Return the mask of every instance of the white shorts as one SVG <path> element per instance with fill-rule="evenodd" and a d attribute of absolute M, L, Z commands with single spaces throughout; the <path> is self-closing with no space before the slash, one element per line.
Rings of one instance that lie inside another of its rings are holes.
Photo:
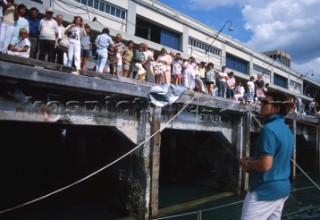
<path fill-rule="evenodd" d="M 288 197 L 282 198 L 278 200 L 268 201 L 257 201 L 256 193 L 252 193 L 248 192 L 245 198 L 242 209 L 242 213 L 241 220 L 280 220 L 281 218 L 282 211 L 284 204 Z"/>

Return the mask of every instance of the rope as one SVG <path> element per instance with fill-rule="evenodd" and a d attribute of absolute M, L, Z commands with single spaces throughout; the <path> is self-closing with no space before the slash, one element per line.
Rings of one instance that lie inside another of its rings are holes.
<path fill-rule="evenodd" d="M 318 128 L 320 127 L 320 126 L 310 123 L 299 120 L 289 117 L 287 117 L 288 119 L 295 120 L 300 123 L 312 126 Z"/>
<path fill-rule="evenodd" d="M 187 213 L 173 215 L 159 218 L 158 218 L 152 220 L 158 220 L 174 218 L 181 217 L 194 214 L 197 214 L 197 218 L 199 218 L 199 213 L 201 213 L 218 209 L 223 208 L 234 205 L 238 204 L 243 203 L 244 200 L 242 200 L 235 202 L 226 204 L 224 205 L 217 206 L 210 208 L 196 211 Z M 294 192 L 308 189 L 317 187 L 315 186 L 308 186 L 310 187 L 306 187 L 292 190 L 292 192 Z M 290 212 L 289 216 L 291 214 Z"/>
<path fill-rule="evenodd" d="M 31 204 L 39 201 L 49 197 L 53 195 L 63 191 L 76 185 L 90 178 L 108 168 L 119 161 L 126 157 L 133 152 L 139 148 L 153 137 L 164 129 L 182 112 L 196 97 L 196 95 L 193 97 L 187 102 L 186 103 L 179 112 L 175 115 L 161 128 L 156 131 L 142 142 L 134 148 L 125 154 L 121 156 L 117 159 L 85 177 L 66 186 L 56 190 L 50 193 L 32 200 L 30 201 L 16 206 L 0 211 L 0 215 L 1 214 L 18 209 Z"/>

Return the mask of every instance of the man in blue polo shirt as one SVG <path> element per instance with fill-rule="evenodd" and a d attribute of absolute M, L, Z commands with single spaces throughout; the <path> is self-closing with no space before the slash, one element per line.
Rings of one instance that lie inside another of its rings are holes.
<path fill-rule="evenodd" d="M 30 15 L 27 17 L 25 18 L 28 20 L 29 24 L 29 39 L 31 43 L 30 54 L 30 58 L 32 58 L 36 59 L 37 57 L 38 48 L 39 32 L 39 26 L 40 22 L 39 15 L 39 11 L 37 8 L 33 7 L 30 10 Z"/>
<path fill-rule="evenodd" d="M 293 103 L 285 93 L 278 91 L 269 91 L 265 93 L 265 99 L 260 101 L 261 109 L 260 115 L 264 117 L 264 125 L 257 140 L 255 148 L 255 154 L 253 158 L 245 157 L 240 160 L 240 164 L 242 168 L 250 172 L 249 191 L 246 196 L 243 206 L 241 220 L 254 220 L 281 219 L 281 215 L 284 204 L 290 193 L 291 184 L 289 179 L 290 175 L 290 161 L 293 153 L 294 141 L 292 133 L 284 121 L 284 118 L 293 107 Z"/>

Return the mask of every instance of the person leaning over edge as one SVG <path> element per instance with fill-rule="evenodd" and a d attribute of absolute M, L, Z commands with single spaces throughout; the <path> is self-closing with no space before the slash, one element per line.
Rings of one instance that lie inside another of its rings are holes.
<path fill-rule="evenodd" d="M 243 203 L 241 220 L 250 220 L 257 219 L 261 220 L 268 219 L 281 219 L 281 215 L 284 204 L 290 193 L 291 184 L 289 179 L 290 173 L 290 161 L 292 156 L 294 144 L 294 139 L 290 130 L 284 121 L 284 118 L 292 108 L 293 104 L 289 97 L 285 93 L 278 91 L 266 91 L 265 98 L 260 101 L 261 109 L 260 115 L 264 118 L 264 126 L 261 130 L 260 134 L 257 139 L 255 149 L 255 154 L 253 158 L 247 157 L 240 158 L 240 164 L 244 170 L 250 172 L 249 186 L 249 190 Z"/>

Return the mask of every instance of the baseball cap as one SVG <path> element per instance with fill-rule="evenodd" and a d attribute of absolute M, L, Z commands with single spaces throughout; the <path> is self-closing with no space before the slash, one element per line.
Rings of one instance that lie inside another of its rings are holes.
<path fill-rule="evenodd" d="M 49 12 L 54 13 L 53 8 L 52 7 L 48 7 L 46 10 L 46 12 Z"/>

